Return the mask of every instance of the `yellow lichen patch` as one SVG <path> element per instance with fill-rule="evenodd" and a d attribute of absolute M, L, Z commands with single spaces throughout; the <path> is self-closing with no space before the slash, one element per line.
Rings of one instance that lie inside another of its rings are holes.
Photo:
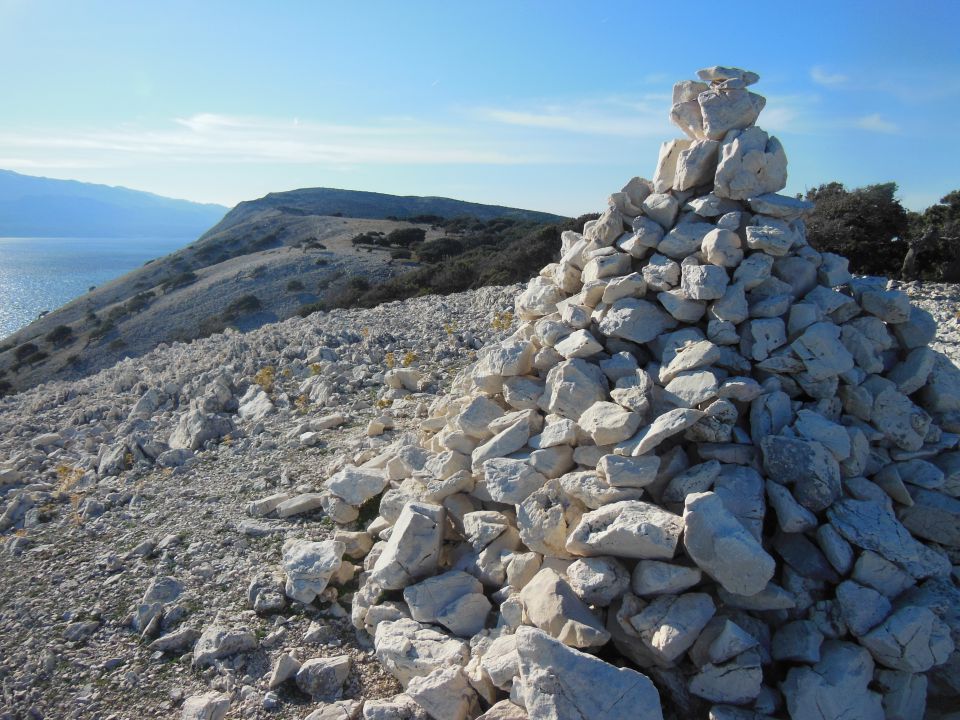
<path fill-rule="evenodd" d="M 511 311 L 496 312 L 491 322 L 491 327 L 496 330 L 506 331 L 513 325 L 514 316 Z"/>
<path fill-rule="evenodd" d="M 274 388 L 275 378 L 276 372 L 274 367 L 270 366 L 266 366 L 260 369 L 254 376 L 254 382 L 261 386 L 264 391 L 268 393 L 272 392 Z"/>
<path fill-rule="evenodd" d="M 300 413 L 306 413 L 309 408 L 310 404 L 309 397 L 305 394 L 301 394 L 295 399 L 294 404 L 297 409 Z"/>
<path fill-rule="evenodd" d="M 417 361 L 418 357 L 417 354 L 412 351 L 407 351 L 404 356 L 402 360 L 402 367 L 408 367 L 412 364 Z"/>
<path fill-rule="evenodd" d="M 396 362 L 394 353 L 392 351 L 386 353 L 385 358 L 385 363 L 388 369 L 391 369 L 395 367 Z"/>

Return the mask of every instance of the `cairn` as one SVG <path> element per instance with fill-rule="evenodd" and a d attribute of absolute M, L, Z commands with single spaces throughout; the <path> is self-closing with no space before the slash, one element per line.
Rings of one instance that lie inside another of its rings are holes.
<path fill-rule="evenodd" d="M 514 302 L 519 323 L 510 337 L 484 349 L 422 424 L 422 445 L 400 444 L 360 468 L 348 467 L 327 480 L 323 506 L 338 522 L 354 522 L 360 506 L 379 502 L 379 515 L 360 533 L 341 531 L 335 540 L 312 544 L 324 571 L 297 578 L 306 556 L 292 547 L 288 587 L 313 597 L 339 569 L 328 554 L 366 557 L 352 601 L 353 624 L 373 636 L 377 656 L 405 687 L 405 694 L 387 703 L 368 703 L 364 716 L 417 717 L 617 720 L 625 717 L 801 720 L 915 718 L 955 705 L 960 685 L 960 593 L 957 589 L 960 527 L 960 370 L 928 347 L 937 329 L 931 316 L 875 279 L 851 277 L 845 258 L 817 251 L 806 242 L 803 218 L 811 204 L 777 193 L 787 185 L 787 159 L 780 142 L 755 124 L 766 100 L 749 90 L 759 76 L 736 68 L 711 67 L 674 86 L 671 118 L 688 137 L 663 143 L 652 180 L 634 178 L 610 197 L 609 207 L 580 233 L 564 232 L 560 261 L 544 267 Z"/>

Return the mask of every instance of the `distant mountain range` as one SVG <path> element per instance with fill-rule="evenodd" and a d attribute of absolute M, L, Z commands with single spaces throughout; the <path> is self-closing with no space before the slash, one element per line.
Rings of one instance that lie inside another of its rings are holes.
<path fill-rule="evenodd" d="M 24 175 L 6 170 L 0 170 L 0 237 L 193 237 L 202 233 L 218 222 L 228 210 L 225 206 L 198 203 L 168 198 L 150 193 L 118 187 Z"/>

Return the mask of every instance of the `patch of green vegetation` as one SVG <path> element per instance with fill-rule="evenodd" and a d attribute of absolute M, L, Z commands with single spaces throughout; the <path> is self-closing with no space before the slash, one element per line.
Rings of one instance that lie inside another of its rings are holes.
<path fill-rule="evenodd" d="M 164 282 L 161 287 L 165 293 L 191 284 L 197 280 L 197 275 L 191 271 L 184 271 Z"/>
<path fill-rule="evenodd" d="M 262 308 L 262 303 L 254 294 L 247 294 L 230 303 L 220 316 L 225 322 L 232 322 L 242 316 L 251 314 L 258 311 Z"/>
<path fill-rule="evenodd" d="M 59 325 L 45 335 L 45 340 L 51 343 L 59 345 L 64 343 L 71 339 L 73 335 L 73 329 L 68 325 Z"/>
<path fill-rule="evenodd" d="M 442 226 L 450 242 L 444 242 L 435 262 L 425 262 L 422 266 L 366 289 L 346 285 L 330 292 L 324 300 L 301 307 L 299 314 L 305 316 L 317 311 L 343 307 L 372 307 L 382 303 L 430 294 L 448 294 L 489 285 L 503 285 L 525 281 L 536 274 L 542 267 L 555 259 L 560 245 L 560 236 L 564 230 L 582 231 L 584 223 L 598 215 L 584 215 L 579 218 L 556 224 L 543 224 L 531 221 L 500 219 L 484 222 L 469 217 L 443 221 Z M 423 260 L 423 253 L 440 240 L 417 245 L 413 249 Z"/>

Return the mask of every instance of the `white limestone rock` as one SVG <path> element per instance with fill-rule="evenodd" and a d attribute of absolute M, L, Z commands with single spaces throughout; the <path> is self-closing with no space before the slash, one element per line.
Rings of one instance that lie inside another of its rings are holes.
<path fill-rule="evenodd" d="M 889 668 L 906 672 L 924 672 L 945 662 L 954 650 L 954 644 L 949 629 L 929 608 L 917 606 L 907 606 L 897 610 L 871 631 L 859 638 L 862 645 L 868 649 L 877 662 Z"/>
<path fill-rule="evenodd" d="M 520 598 L 523 603 L 525 615 L 532 624 L 566 645 L 579 648 L 601 646 L 609 640 L 610 635 L 603 627 L 601 620 L 597 618 L 563 578 L 550 568 L 544 568 L 520 591 Z"/>
<path fill-rule="evenodd" d="M 791 668 L 781 686 L 786 701 L 787 709 L 792 720 L 824 720 L 828 718 L 855 717 L 865 720 L 884 720 L 884 715 L 880 695 L 868 689 L 873 677 L 874 663 L 866 650 L 852 643 L 829 641 L 824 644 L 821 661 L 812 666 L 802 665 Z"/>
<path fill-rule="evenodd" d="M 641 416 L 637 413 L 628 411 L 616 403 L 601 401 L 595 403 L 582 413 L 577 423 L 582 430 L 589 435 L 597 446 L 616 444 L 632 436 L 640 426 Z"/>
<path fill-rule="evenodd" d="M 574 555 L 587 556 L 611 555 L 617 557 L 641 559 L 671 559 L 674 555 L 683 527 L 681 518 L 652 504 L 637 500 L 613 503 L 583 515 L 579 523 L 570 534 L 565 548 Z"/>
<path fill-rule="evenodd" d="M 683 516 L 684 534 L 684 546 L 688 554 L 701 570 L 721 584 L 729 592 L 741 595 L 753 595 L 762 591 L 773 576 L 776 566 L 775 561 L 727 508 L 719 495 L 714 492 L 692 494 L 686 497 Z"/>
<path fill-rule="evenodd" d="M 703 133 L 706 138 L 713 140 L 723 140 L 729 131 L 747 128 L 755 122 L 766 102 L 763 97 L 743 89 L 734 88 L 727 90 L 708 90 L 699 94 L 697 99 L 703 119 Z"/>
<path fill-rule="evenodd" d="M 677 594 L 699 583 L 702 578 L 702 573 L 698 568 L 655 560 L 640 560 L 635 567 L 631 579 L 631 588 L 638 596 L 670 594 Z"/>
<path fill-rule="evenodd" d="M 569 530 L 578 524 L 585 508 L 582 504 L 564 493 L 558 480 L 552 479 L 525 499 L 517 508 L 517 526 L 523 542 L 530 550 L 549 557 L 572 558 L 565 546 Z"/>
<path fill-rule="evenodd" d="M 719 157 L 714 184 L 714 192 L 718 197 L 740 200 L 775 192 L 785 187 L 787 179 L 787 162 L 785 153 L 780 142 L 758 127 L 750 127 L 737 133 L 727 133 L 719 150 Z"/>
<path fill-rule="evenodd" d="M 715 613 L 716 608 L 710 596 L 704 593 L 687 593 L 679 595 L 661 595 L 656 597 L 638 614 L 631 617 L 629 621 L 643 643 L 654 656 L 664 663 L 671 663 L 677 660 L 693 645 L 700 633 Z"/>
<path fill-rule="evenodd" d="M 448 636 L 432 627 L 408 618 L 401 619 L 382 622 L 377 625 L 374 642 L 377 658 L 392 675 L 406 688 L 412 678 L 429 675 L 433 670 L 466 665 L 470 655 L 467 643 Z"/>
<path fill-rule="evenodd" d="M 663 720 L 659 694 L 651 681 L 644 675 L 628 668 L 617 668 L 597 658 L 567 647 L 542 631 L 532 628 L 522 627 L 517 630 L 517 652 L 519 660 L 519 694 L 531 718 L 554 718 L 558 720 L 578 720 L 585 717 L 594 720 L 618 720 L 630 715 L 650 720 Z"/>
<path fill-rule="evenodd" d="M 439 562 L 445 518 L 445 510 L 442 506 L 419 502 L 407 502 L 392 529 L 390 537 L 371 570 L 371 578 L 384 589 L 402 589 L 417 579 L 428 576 L 436 571 Z"/>
<path fill-rule="evenodd" d="M 305 661 L 296 672 L 295 679 L 297 685 L 300 690 L 313 698 L 328 699 L 332 700 L 340 691 L 348 676 L 352 663 L 349 655 L 344 655 L 333 657 L 315 658 Z"/>
<path fill-rule="evenodd" d="M 709 184 L 713 180 L 718 160 L 719 142 L 715 140 L 695 140 L 680 152 L 676 162 L 676 166 L 673 184 L 674 189 L 681 191 L 689 190 L 701 185 Z"/>
<path fill-rule="evenodd" d="M 556 414 L 574 421 L 578 420 L 581 414 L 596 402 L 606 398 L 607 381 L 600 368 L 579 358 L 562 362 L 553 367 L 547 374 L 545 390 L 540 402 L 542 408 L 547 412 Z M 617 302 L 628 302 L 624 300 Z"/>
<path fill-rule="evenodd" d="M 288 597 L 303 603 L 310 603 L 324 591 L 331 578 L 340 568 L 345 548 L 344 543 L 334 540 L 327 540 L 316 542 L 299 539 L 289 539 L 284 544 L 282 554 L 282 566 L 286 576 L 285 591 Z"/>
<path fill-rule="evenodd" d="M 477 579 L 465 572 L 454 570 L 427 579 L 405 588 L 403 594 L 412 618 L 420 622 L 441 624 L 457 636 L 469 637 L 481 631 L 484 627 L 492 605 L 483 594 L 483 586 Z"/>
<path fill-rule="evenodd" d="M 351 505 L 360 506 L 379 494 L 386 488 L 388 481 L 382 469 L 348 466 L 331 476 L 325 483 L 327 489 Z"/>
<path fill-rule="evenodd" d="M 656 170 L 653 179 L 653 188 L 655 193 L 665 193 L 672 189 L 674 185 L 677 163 L 682 152 L 690 147 L 691 141 L 677 139 L 663 142 L 660 148 Z"/>
<path fill-rule="evenodd" d="M 586 604 L 604 607 L 609 605 L 630 587 L 630 573 L 614 557 L 594 557 L 575 560 L 566 570 L 566 579 L 574 591 Z"/>
<path fill-rule="evenodd" d="M 679 208 L 679 204 L 675 197 L 668 193 L 659 192 L 650 195 L 643 201 L 643 209 L 646 216 L 658 223 L 665 230 L 671 228 L 676 220 Z"/>
<path fill-rule="evenodd" d="M 600 331 L 606 335 L 640 343 L 650 342 L 666 331 L 676 327 L 677 321 L 650 301 L 634 298 L 625 298 L 615 302 L 608 310 L 598 324 Z"/>
<path fill-rule="evenodd" d="M 433 718 L 442 718 L 452 720 L 464 720 L 476 714 L 477 707 L 477 694 L 471 687 L 463 670 L 457 667 L 437 668 L 427 675 L 412 677 L 408 684 L 405 692 Z"/>

